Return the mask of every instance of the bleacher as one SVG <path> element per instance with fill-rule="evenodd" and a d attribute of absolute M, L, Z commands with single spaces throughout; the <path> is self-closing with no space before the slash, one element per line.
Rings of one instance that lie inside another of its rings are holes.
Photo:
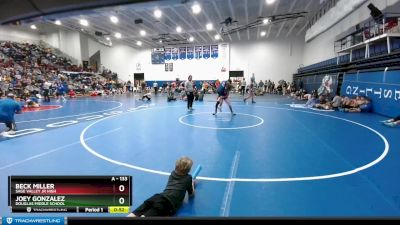
<path fill-rule="evenodd" d="M 102 90 L 109 89 L 111 81 L 117 87 L 122 86 L 117 82 L 118 76 L 110 70 L 105 71 L 101 74 L 91 72 L 91 68 L 84 68 L 80 65 L 73 64 L 70 59 L 64 56 L 60 56 L 55 53 L 53 49 L 45 46 L 28 43 L 22 43 L 6 41 L 0 42 L 0 75 L 3 79 L 0 79 L 0 97 L 8 93 L 13 93 L 21 97 L 25 92 L 32 93 L 41 93 L 42 84 L 46 81 L 51 82 L 53 91 L 57 85 L 65 84 L 67 90 L 72 89 L 83 94 L 91 94 L 87 91 Z"/>
<path fill-rule="evenodd" d="M 350 63 L 350 54 L 344 54 L 346 55 L 341 55 L 337 57 L 333 58 L 317 63 L 307 66 L 298 69 L 298 74 L 312 73 L 313 72 L 323 70 L 329 68 L 338 68 L 345 64 Z M 370 54 L 370 58 L 387 55 L 387 56 L 394 55 L 392 54 L 400 52 L 400 38 L 393 38 L 390 43 L 391 49 L 391 53 L 388 53 L 387 44 L 386 42 L 380 42 L 372 44 L 369 48 Z M 361 48 L 353 51 L 352 59 L 351 61 L 353 62 L 365 59 L 365 48 Z"/>
<path fill-rule="evenodd" d="M 339 63 L 335 65 L 330 65 L 329 62 L 333 63 L 333 59 L 324 61 L 313 65 L 313 67 L 307 67 L 308 69 L 299 70 L 293 77 L 298 89 L 300 84 L 308 92 L 318 89 L 322 85 L 322 80 L 327 74 L 333 78 L 332 90 L 336 90 L 343 96 L 353 97 L 360 96 L 366 96 L 372 100 L 374 106 L 372 112 L 391 117 L 397 116 L 400 109 L 400 39 L 395 39 L 391 43 L 392 49 L 391 53 L 388 53 L 386 43 L 377 43 L 370 46 L 370 57 L 365 59 L 365 52 L 353 52 L 353 59 L 350 63 L 349 55 L 344 55 L 339 57 Z"/>
<path fill-rule="evenodd" d="M 337 59 L 336 57 L 328 60 L 327 60 L 314 64 L 301 68 L 298 69 L 298 73 L 302 73 L 310 71 L 317 70 L 319 69 L 328 67 L 337 65 Z"/>

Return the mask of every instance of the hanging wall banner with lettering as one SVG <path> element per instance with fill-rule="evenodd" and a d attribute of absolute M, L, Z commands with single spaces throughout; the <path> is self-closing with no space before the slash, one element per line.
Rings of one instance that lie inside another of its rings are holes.
<path fill-rule="evenodd" d="M 203 58 L 206 59 L 210 58 L 210 46 L 209 45 L 207 46 L 203 46 Z"/>
<path fill-rule="evenodd" d="M 215 59 L 218 58 L 218 45 L 211 45 L 211 58 Z"/>
<path fill-rule="evenodd" d="M 171 52 L 172 56 L 172 60 L 178 60 L 179 56 L 178 51 L 180 50 L 177 48 L 172 48 Z"/>
<path fill-rule="evenodd" d="M 202 57 L 202 46 L 195 46 L 195 58 L 197 59 L 201 59 Z"/>
<path fill-rule="evenodd" d="M 194 48 L 192 45 L 191 47 L 187 47 L 187 59 L 192 60 L 194 57 Z"/>
<path fill-rule="evenodd" d="M 167 61 L 171 60 L 171 48 L 165 48 L 165 60 Z"/>
<path fill-rule="evenodd" d="M 181 60 L 185 60 L 186 58 L 186 47 L 180 47 L 179 50 L 179 57 Z"/>

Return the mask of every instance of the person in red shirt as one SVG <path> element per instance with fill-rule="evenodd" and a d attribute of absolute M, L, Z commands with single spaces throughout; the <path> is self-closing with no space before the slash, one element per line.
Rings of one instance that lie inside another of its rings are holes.
<path fill-rule="evenodd" d="M 70 98 L 76 98 L 76 94 L 73 89 L 69 89 L 71 90 L 68 92 L 68 94 Z"/>

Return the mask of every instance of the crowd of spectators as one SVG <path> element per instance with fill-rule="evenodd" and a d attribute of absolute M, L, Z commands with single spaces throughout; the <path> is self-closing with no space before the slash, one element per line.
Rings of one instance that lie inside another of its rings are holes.
<path fill-rule="evenodd" d="M 60 57 L 54 54 L 54 49 L 43 47 L 44 46 L 28 43 L 21 43 L 6 41 L 0 42 L 0 97 L 4 97 L 9 93 L 13 93 L 17 98 L 26 99 L 34 95 L 42 95 L 46 91 L 49 96 L 55 96 L 57 91 L 61 91 L 65 94 L 85 95 L 117 93 L 119 89 L 122 90 L 122 85 L 118 81 L 118 75 L 109 70 L 104 69 L 101 75 L 95 74 L 92 69 L 72 64 L 71 60 L 64 57 Z"/>
<path fill-rule="evenodd" d="M 352 98 L 345 96 L 341 96 L 337 94 L 333 96 L 325 94 L 319 94 L 317 90 L 313 90 L 311 93 L 307 93 L 305 90 L 301 89 L 292 93 L 291 96 L 296 99 L 306 101 L 305 108 L 314 108 L 324 110 L 337 110 L 343 112 L 372 112 L 372 101 L 370 98 L 363 96 L 359 96 Z"/>

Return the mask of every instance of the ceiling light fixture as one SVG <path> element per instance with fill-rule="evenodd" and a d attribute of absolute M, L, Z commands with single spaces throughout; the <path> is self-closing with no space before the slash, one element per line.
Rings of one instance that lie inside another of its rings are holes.
<path fill-rule="evenodd" d="M 55 23 L 57 25 L 62 25 L 61 21 L 60 20 L 56 20 Z"/>
<path fill-rule="evenodd" d="M 141 36 L 145 36 L 146 35 L 146 31 L 145 30 L 141 30 L 140 33 Z"/>
<path fill-rule="evenodd" d="M 115 32 L 115 37 L 119 39 L 123 36 L 121 34 L 117 32 L 116 34 Z"/>
<path fill-rule="evenodd" d="M 208 23 L 206 26 L 206 28 L 208 31 L 213 30 L 213 24 L 212 23 Z"/>
<path fill-rule="evenodd" d="M 195 14 L 199 14 L 201 11 L 202 10 L 199 4 L 194 4 L 192 7 L 192 12 Z"/>
<path fill-rule="evenodd" d="M 220 40 L 221 36 L 218 34 L 213 37 L 217 40 Z"/>
<path fill-rule="evenodd" d="M 106 40 L 109 41 L 110 41 L 110 37 L 106 37 Z"/>
<path fill-rule="evenodd" d="M 80 22 L 81 25 L 84 26 L 88 26 L 89 24 L 89 22 L 87 20 L 83 19 L 81 19 Z"/>
<path fill-rule="evenodd" d="M 261 37 L 263 37 L 267 34 L 265 33 L 267 32 L 263 31 L 260 33 Z"/>
<path fill-rule="evenodd" d="M 119 21 L 118 17 L 114 16 L 111 16 L 110 19 L 111 22 L 114 23 L 118 23 Z"/>
<path fill-rule="evenodd" d="M 263 24 L 269 24 L 271 22 L 270 19 L 266 18 L 264 19 L 263 20 Z"/>
<path fill-rule="evenodd" d="M 158 9 L 154 11 L 154 16 L 157 18 L 161 18 L 162 15 L 162 11 Z"/>
<path fill-rule="evenodd" d="M 182 29 L 179 25 L 176 29 L 177 32 L 180 33 L 182 32 Z"/>
<path fill-rule="evenodd" d="M 266 0 L 266 3 L 268 4 L 272 4 L 276 1 L 274 0 Z"/>
<path fill-rule="evenodd" d="M 137 41 L 136 43 L 138 46 L 142 46 L 142 42 L 141 41 Z"/>
<path fill-rule="evenodd" d="M 36 30 L 37 29 L 36 25 L 32 24 L 30 27 L 31 29 Z"/>
<path fill-rule="evenodd" d="M 194 37 L 190 37 L 189 40 L 191 42 L 195 41 L 194 40 Z"/>

